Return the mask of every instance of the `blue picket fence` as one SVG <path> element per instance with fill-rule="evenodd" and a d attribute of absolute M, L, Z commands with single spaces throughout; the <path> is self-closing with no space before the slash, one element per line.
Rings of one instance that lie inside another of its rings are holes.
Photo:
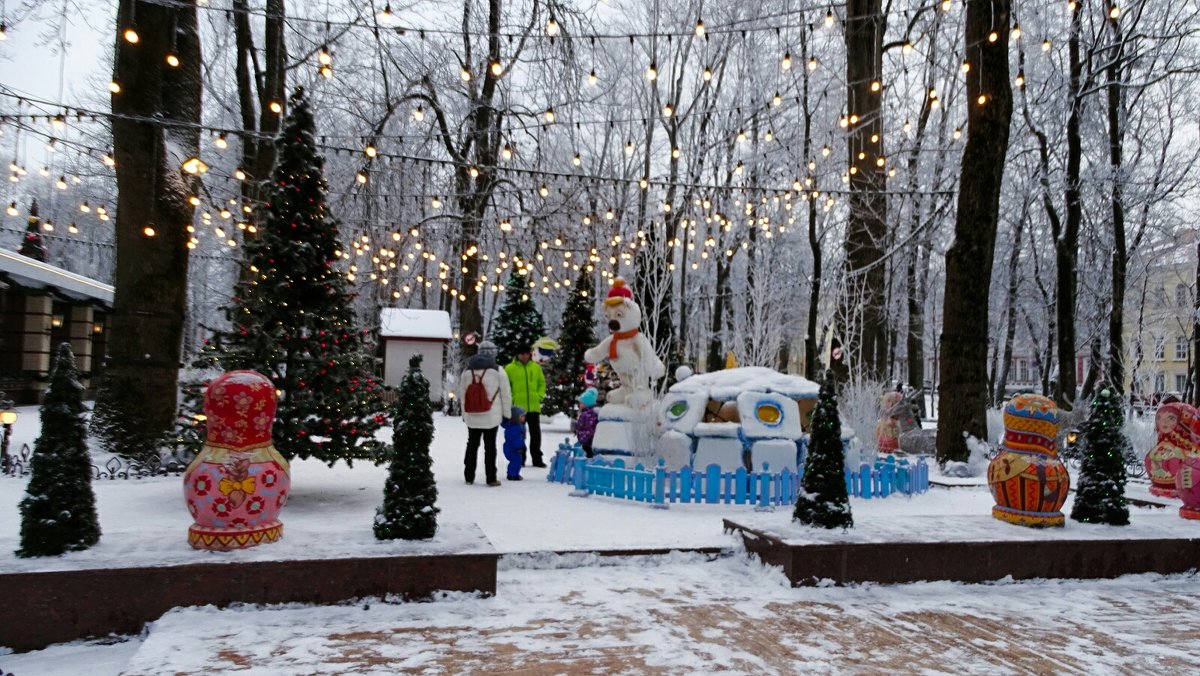
<path fill-rule="evenodd" d="M 793 472 L 786 468 L 779 472 L 772 472 L 766 463 L 760 473 L 740 468 L 732 472 L 724 472 L 715 463 L 700 471 L 686 466 L 677 471 L 667 471 L 661 458 L 656 468 L 646 469 L 641 463 L 630 469 L 621 458 L 610 463 L 600 458 L 586 459 L 580 447 L 563 442 L 553 456 L 548 473 L 548 481 L 572 485 L 576 496 L 598 495 L 643 502 L 665 509 L 669 503 L 726 504 L 752 505 L 763 511 L 794 503 L 800 489 L 802 472 Z M 897 492 L 909 495 L 928 491 L 928 468 L 923 457 L 912 463 L 890 457 L 870 465 L 865 463 L 856 471 L 846 472 L 847 493 L 863 498 L 886 497 Z"/>

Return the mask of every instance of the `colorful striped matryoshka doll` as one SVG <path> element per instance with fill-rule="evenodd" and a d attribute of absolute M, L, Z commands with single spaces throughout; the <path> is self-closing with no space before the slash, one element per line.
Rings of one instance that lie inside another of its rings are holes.
<path fill-rule="evenodd" d="M 189 528 L 188 539 L 193 548 L 220 551 L 251 547 L 264 542 L 274 542 L 282 536 L 282 525 L 277 516 L 287 500 L 290 487 L 289 464 L 273 446 L 272 430 L 276 409 L 276 389 L 268 378 L 254 371 L 240 370 L 226 373 L 210 382 L 205 394 L 207 439 L 200 452 L 187 469 L 184 476 L 185 499 L 195 523 Z"/>
<path fill-rule="evenodd" d="M 1069 476 L 1065 466 L 1057 456 L 1058 410 L 1053 401 L 1040 395 L 1021 394 L 1013 397 L 1004 408 L 1005 437 L 999 452 L 989 465 L 987 478 L 997 505 L 991 510 L 995 518 L 1014 524 L 1032 527 L 1062 527 L 1066 519 L 1061 511 L 1069 490 Z"/>

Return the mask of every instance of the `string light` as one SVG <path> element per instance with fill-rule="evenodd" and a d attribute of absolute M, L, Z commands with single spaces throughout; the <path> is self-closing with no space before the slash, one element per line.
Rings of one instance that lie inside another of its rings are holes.
<path fill-rule="evenodd" d="M 548 107 L 544 114 L 544 118 L 547 123 L 553 123 L 555 120 L 555 113 L 553 107 Z"/>
<path fill-rule="evenodd" d="M 172 53 L 168 53 L 165 58 L 166 62 L 170 67 L 174 68 L 180 66 L 180 62 L 179 57 Z"/>
<path fill-rule="evenodd" d="M 460 68 L 460 77 L 463 82 L 469 82 L 471 79 L 471 73 L 465 66 Z"/>
<path fill-rule="evenodd" d="M 121 85 L 115 80 L 111 80 L 108 86 L 109 91 L 113 94 L 117 94 L 121 92 Z"/>
<path fill-rule="evenodd" d="M 228 145 L 227 139 L 225 134 L 221 133 L 216 137 L 214 141 L 214 145 L 219 149 L 226 149 Z"/>
<path fill-rule="evenodd" d="M 552 14 L 546 25 L 546 32 L 549 37 L 554 37 L 558 35 L 559 31 L 559 27 Z"/>
<path fill-rule="evenodd" d="M 706 32 L 704 22 L 700 19 L 698 19 L 695 28 L 695 33 L 697 37 L 704 37 Z"/>
<path fill-rule="evenodd" d="M 139 42 L 140 38 L 136 30 L 131 26 L 126 28 L 123 32 L 123 36 L 126 41 L 131 44 L 136 44 Z"/>
<path fill-rule="evenodd" d="M 389 27 L 393 25 L 396 21 L 395 15 L 391 12 L 390 3 L 387 3 L 382 11 L 377 14 L 378 21 L 381 25 Z"/>
<path fill-rule="evenodd" d="M 828 8 L 824 21 L 826 28 L 832 28 L 835 22 L 835 18 L 833 13 L 832 8 Z"/>
<path fill-rule="evenodd" d="M 276 114 L 280 114 L 282 111 L 282 105 L 277 101 L 272 101 L 269 105 L 269 109 Z"/>
<path fill-rule="evenodd" d="M 589 72 L 588 79 L 588 84 L 594 86 L 597 82 L 598 78 L 595 70 L 593 69 Z"/>
<path fill-rule="evenodd" d="M 182 165 L 182 169 L 186 172 L 195 175 L 199 175 L 207 172 L 209 167 L 198 157 L 193 156 L 185 161 Z"/>
<path fill-rule="evenodd" d="M 785 54 L 781 62 L 781 68 L 784 72 L 790 70 L 792 63 L 791 54 L 790 56 L 790 50 L 785 52 Z"/>
<path fill-rule="evenodd" d="M 425 114 L 424 110 L 422 105 L 418 105 L 413 111 L 412 115 L 415 121 L 420 122 L 424 120 Z"/>
<path fill-rule="evenodd" d="M 646 72 L 646 76 L 649 81 L 655 81 L 657 78 L 657 69 L 656 64 L 652 62 L 648 68 Z"/>

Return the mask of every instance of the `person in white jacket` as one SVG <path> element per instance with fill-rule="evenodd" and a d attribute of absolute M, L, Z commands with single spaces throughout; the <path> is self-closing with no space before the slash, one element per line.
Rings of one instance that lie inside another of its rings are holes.
<path fill-rule="evenodd" d="M 476 474 L 478 450 L 481 440 L 485 448 L 484 467 L 487 486 L 500 486 L 497 475 L 497 431 L 502 420 L 512 408 L 512 400 L 510 384 L 505 372 L 496 365 L 496 346 L 488 340 L 480 344 L 477 354 L 470 358 L 466 369 L 460 374 L 458 391 L 459 399 L 463 405 L 463 418 L 468 428 L 468 437 L 464 461 L 464 476 L 467 484 L 473 484 Z"/>

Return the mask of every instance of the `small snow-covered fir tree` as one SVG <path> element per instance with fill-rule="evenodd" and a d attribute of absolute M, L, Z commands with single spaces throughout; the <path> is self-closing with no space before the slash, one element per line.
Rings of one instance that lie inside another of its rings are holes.
<path fill-rule="evenodd" d="M 559 349 L 551 363 L 547 373 L 547 390 L 542 409 L 548 416 L 562 411 L 569 414 L 574 413 L 576 400 L 586 388 L 583 378 L 585 368 L 583 353 L 595 344 L 595 301 L 590 273 L 582 269 L 563 315 L 559 342 Z"/>
<path fill-rule="evenodd" d="M 827 528 L 849 528 L 854 526 L 845 483 L 844 451 L 841 439 L 841 426 L 835 389 L 835 380 L 830 373 L 822 383 L 818 401 L 812 420 L 809 448 L 802 485 L 793 516 L 794 520 L 813 526 Z"/>
<path fill-rule="evenodd" d="M 375 375 L 378 361 L 367 344 L 368 332 L 356 326 L 352 295 L 346 288 L 346 277 L 336 266 L 338 255 L 338 223 L 325 212 L 326 183 L 323 174 L 324 159 L 317 153 L 313 115 L 303 90 L 298 88 L 289 103 L 288 114 L 276 143 L 278 157 L 266 198 L 266 218 L 256 237 L 246 241 L 244 248 L 246 275 L 236 286 L 231 304 L 225 310 L 232 328 L 208 341 L 194 366 L 203 369 L 253 369 L 269 377 L 281 393 L 274 432 L 276 447 L 285 457 L 316 458 L 331 465 L 341 459 L 385 460 L 386 445 L 374 439 L 374 433 L 386 420 L 381 386 Z"/>
<path fill-rule="evenodd" d="M 532 296 L 527 275 L 520 274 L 518 266 L 514 264 L 506 285 L 504 302 L 498 312 L 489 337 L 498 347 L 497 363 L 503 365 L 511 361 L 516 355 L 516 349 L 520 346 L 530 346 L 545 334 L 545 323 L 541 314 L 537 311 Z M 513 260 L 520 260 L 517 255 Z"/>
<path fill-rule="evenodd" d="M 1090 414 L 1082 429 L 1082 443 L 1083 459 L 1071 518 L 1079 522 L 1129 525 L 1129 512 L 1125 495 L 1126 476 L 1124 450 L 1128 443 L 1122 431 L 1123 419 L 1120 397 L 1112 387 L 1107 385 L 1101 387 L 1091 405 Z"/>
<path fill-rule="evenodd" d="M 38 261 L 46 261 L 46 250 L 44 241 L 41 234 L 42 222 L 39 216 L 38 202 L 36 198 L 32 200 L 27 221 L 27 226 L 18 253 Z"/>
<path fill-rule="evenodd" d="M 428 382 L 420 370 L 421 354 L 410 357 L 408 372 L 401 382 L 394 412 L 394 432 L 389 475 L 385 483 L 383 504 L 377 511 L 374 523 L 374 532 L 377 539 L 427 539 L 433 537 L 437 528 L 436 516 L 439 510 L 436 506 L 437 490 L 433 475 L 430 448 L 434 433 Z"/>
<path fill-rule="evenodd" d="M 97 543 L 100 537 L 84 423 L 83 388 L 79 381 L 74 357 L 68 343 L 63 342 L 57 350 L 49 385 L 40 411 L 42 430 L 36 442 L 31 462 L 31 476 L 26 489 L 27 495 L 20 503 L 21 523 L 19 557 L 56 556 L 68 551 L 84 550 Z"/>

